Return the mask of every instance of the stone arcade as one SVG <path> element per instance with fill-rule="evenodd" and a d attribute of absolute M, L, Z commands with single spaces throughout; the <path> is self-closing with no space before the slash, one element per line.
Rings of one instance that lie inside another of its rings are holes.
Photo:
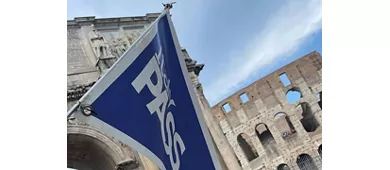
<path fill-rule="evenodd" d="M 314 51 L 247 86 L 212 107 L 212 113 L 215 118 L 233 150 L 243 170 L 255 170 L 270 169 L 285 170 L 290 169 L 313 170 L 321 169 L 322 139 L 322 76 L 322 60 L 320 54 Z M 291 101 L 289 95 L 294 95 L 298 95 L 297 100 Z M 226 162 L 227 166 L 230 167 L 230 163 Z"/>

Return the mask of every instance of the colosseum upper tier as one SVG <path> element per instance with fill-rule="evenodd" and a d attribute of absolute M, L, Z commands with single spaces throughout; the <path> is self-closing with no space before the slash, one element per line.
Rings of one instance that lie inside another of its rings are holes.
<path fill-rule="evenodd" d="M 322 134 L 322 57 L 318 52 L 313 51 L 270 74 L 258 80 L 252 84 L 240 90 L 212 107 L 212 113 L 222 130 L 234 152 L 240 164 L 243 169 L 295 169 L 294 167 L 314 169 L 321 169 Z"/>

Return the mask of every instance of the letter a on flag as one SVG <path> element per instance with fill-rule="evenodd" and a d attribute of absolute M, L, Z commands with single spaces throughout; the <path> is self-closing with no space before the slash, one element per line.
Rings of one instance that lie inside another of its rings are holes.
<path fill-rule="evenodd" d="M 220 170 L 221 168 L 199 105 L 193 86 L 189 77 L 185 63 L 168 10 L 164 11 L 133 45 L 126 51 L 110 69 L 79 101 L 80 107 L 68 113 L 68 118 L 71 113 L 76 118 L 128 145 L 151 160 L 162 170 Z"/>

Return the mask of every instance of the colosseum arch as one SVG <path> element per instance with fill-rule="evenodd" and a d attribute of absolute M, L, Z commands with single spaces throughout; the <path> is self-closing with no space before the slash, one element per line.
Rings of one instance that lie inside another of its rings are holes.
<path fill-rule="evenodd" d="M 283 138 L 290 136 L 296 132 L 294 127 L 287 114 L 283 112 L 279 112 L 275 114 L 274 119 L 274 123 L 276 127 L 282 135 Z"/>
<path fill-rule="evenodd" d="M 308 154 L 302 154 L 298 156 L 296 162 L 300 170 L 318 170 L 318 169 L 313 160 Z"/>
<path fill-rule="evenodd" d="M 277 168 L 277 170 L 290 170 L 290 168 L 287 164 L 284 163 L 280 164 Z"/>
<path fill-rule="evenodd" d="M 321 158 L 322 156 L 322 143 L 318 148 L 318 150 L 317 150 Z"/>
<path fill-rule="evenodd" d="M 244 133 L 242 133 L 237 136 L 237 141 L 239 145 L 244 153 L 249 162 L 255 159 L 259 156 L 252 142 L 251 141 L 250 136 Z"/>
<path fill-rule="evenodd" d="M 276 142 L 273 136 L 269 130 L 266 124 L 262 123 L 260 123 L 255 127 L 257 136 L 262 144 L 268 156 L 272 158 L 277 157 L 279 154 L 277 147 Z"/>
<path fill-rule="evenodd" d="M 307 132 L 314 132 L 319 126 L 319 124 L 314 115 L 309 104 L 310 103 L 305 102 L 301 102 L 298 106 L 300 106 L 302 110 L 302 117 L 300 121 L 304 128 Z"/>
<path fill-rule="evenodd" d="M 140 166 L 136 156 L 134 152 L 128 152 L 126 153 L 120 143 L 115 141 L 104 134 L 96 130 L 91 127 L 83 125 L 67 125 L 67 167 L 69 168 L 87 170 L 103 170 L 112 169 L 116 170 L 123 169 L 134 169 Z"/>

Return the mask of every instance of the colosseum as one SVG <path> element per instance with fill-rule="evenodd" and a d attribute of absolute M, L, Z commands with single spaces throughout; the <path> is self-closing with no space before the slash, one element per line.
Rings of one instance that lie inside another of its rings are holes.
<path fill-rule="evenodd" d="M 191 58 L 186 50 L 182 49 L 189 74 L 194 85 L 200 106 L 214 143 L 218 151 L 218 155 L 224 170 L 284 170 L 291 169 L 312 170 L 321 169 L 322 134 L 321 107 L 322 94 L 321 85 L 321 57 L 319 53 L 313 52 L 291 63 L 267 76 L 240 90 L 211 108 L 203 92 L 202 85 L 199 81 L 198 77 L 204 66 Z M 67 39 L 68 48 L 67 55 L 68 64 L 67 83 L 67 99 L 68 109 L 91 88 L 94 83 L 98 80 L 125 50 L 129 47 L 145 28 L 149 25 L 158 17 L 159 13 L 136 17 L 108 18 L 97 19 L 93 17 L 80 17 L 68 21 L 67 28 L 68 32 Z M 132 169 L 143 170 L 158 170 L 157 166 L 134 150 L 109 136 L 78 120 L 70 117 L 67 124 L 68 167 L 80 170 L 105 170 L 109 169 L 122 170 Z M 290 94 L 300 95 L 296 101 L 288 101 Z M 284 78 L 287 82 L 279 79 Z"/>
<path fill-rule="evenodd" d="M 240 90 L 212 107 L 212 113 L 215 119 L 218 123 L 234 152 L 243 170 L 255 169 L 275 169 L 279 170 L 292 169 L 310 170 L 321 169 L 322 145 L 322 123 L 321 119 L 322 111 L 322 58 L 318 52 L 314 51 L 262 78 L 247 87 Z"/>

